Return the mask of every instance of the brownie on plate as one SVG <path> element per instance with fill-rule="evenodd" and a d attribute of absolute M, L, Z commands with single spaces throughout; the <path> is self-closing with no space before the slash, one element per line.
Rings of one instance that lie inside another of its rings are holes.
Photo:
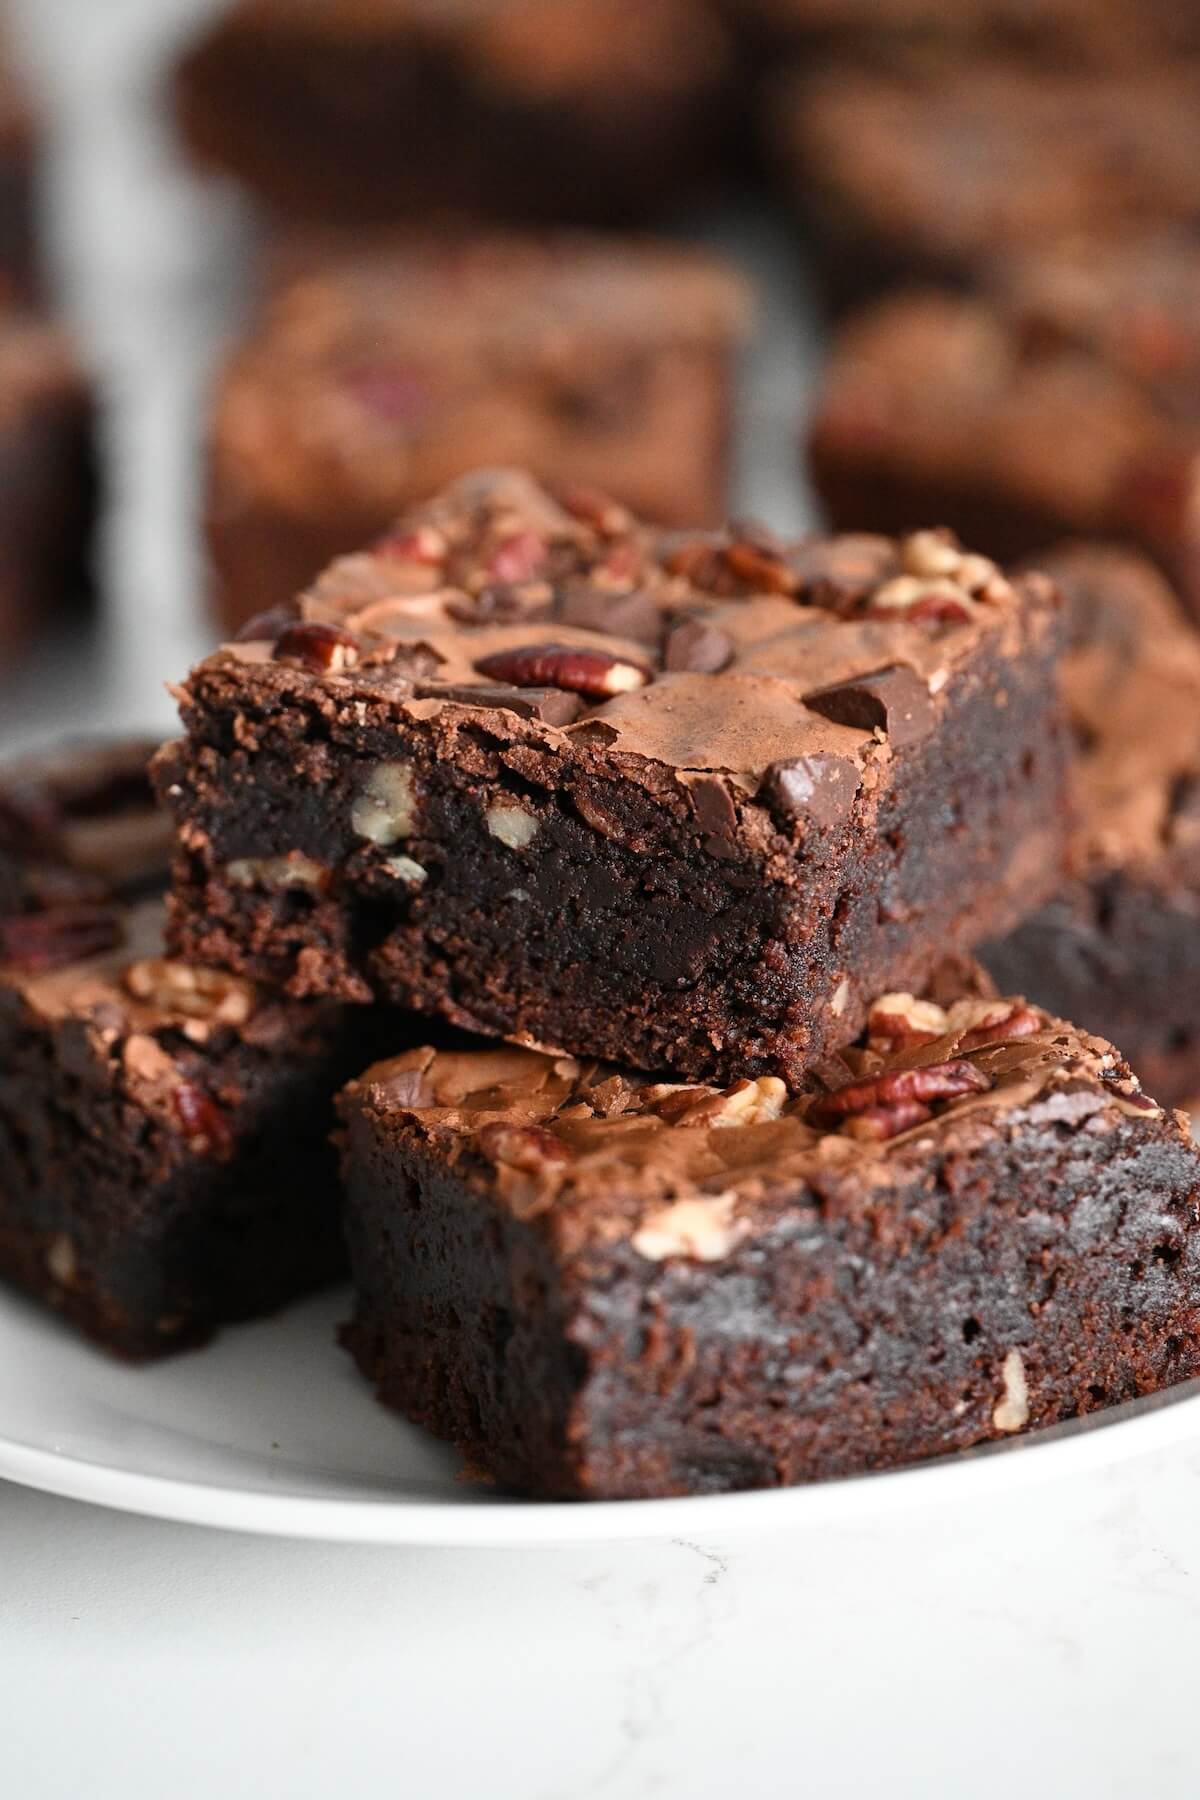
<path fill-rule="evenodd" d="M 135 751 L 78 747 L 75 770 L 58 754 L 39 782 L 30 763 L 0 785 L 0 1275 L 56 1309 L 96 1341 L 124 1356 L 141 1359 L 196 1343 L 225 1321 L 263 1313 L 339 1274 L 343 1264 L 334 1164 L 327 1145 L 334 1090 L 374 1052 L 373 1017 L 327 1004 L 280 1001 L 234 976 L 168 958 L 163 948 L 163 902 L 145 891 L 166 876 L 164 832 L 151 811 L 144 772 L 138 792 Z"/>
<path fill-rule="evenodd" d="M 1081 235 L 1112 242 L 1156 222 L 1191 225 L 1200 210 L 1200 58 L 1179 57 L 1159 69 L 1105 72 L 1080 69 L 1030 71 L 998 60 L 969 61 L 922 76 L 835 65 L 781 79 L 770 108 L 780 165 L 824 252 L 833 296 L 842 301 L 898 276 L 976 277 L 982 265 L 1023 249 L 1052 247 Z"/>
<path fill-rule="evenodd" d="M 348 1240 L 357 1299 L 344 1339 L 383 1401 L 460 1446 L 471 1468 L 513 1488 L 542 1497 L 625 1498 L 779 1485 L 900 1465 L 1084 1414 L 1196 1374 L 1200 1366 L 1200 1159 L 1182 1120 L 1151 1102 L 1111 1046 L 1016 1000 L 996 1000 L 948 975 L 932 1001 L 891 993 L 873 1006 L 865 1042 L 823 1063 L 809 1091 L 795 1098 L 772 1076 L 720 1088 L 653 1083 L 565 1057 L 509 1049 L 450 1055 L 416 1049 L 371 1069 L 341 1097 Z"/>
<path fill-rule="evenodd" d="M 284 248 L 281 273 L 262 318 L 226 368 L 211 422 L 208 530 L 222 618 L 234 628 L 270 601 L 289 599 L 336 555 L 379 534 L 402 509 L 483 460 L 519 461 L 564 485 L 600 486 L 649 517 L 674 525 L 714 524 L 724 515 L 734 355 L 747 320 L 749 295 L 727 264 L 696 249 L 634 238 L 487 236 L 393 243 L 376 249 Z"/>
<path fill-rule="evenodd" d="M 290 616 L 269 614 L 195 669 L 179 692 L 187 736 L 160 757 L 156 778 L 179 827 L 172 930 L 174 949 L 302 995 L 385 1000 L 440 1014 L 462 1028 L 704 1078 L 781 1073 L 788 1081 L 859 1029 L 881 985 L 920 982 L 942 952 L 1009 926 L 1053 891 L 1062 849 L 1063 736 L 1054 681 L 1060 622 L 1057 592 L 1037 575 L 1013 581 L 942 533 L 780 543 L 761 528 L 666 536 L 638 527 L 622 508 L 591 493 L 559 502 L 513 471 L 471 476 L 407 518 L 370 552 L 335 563 Z"/>
<path fill-rule="evenodd" d="M 68 341 L 56 323 L 22 303 L 0 298 L 0 548 L 0 659 L 13 653 L 85 584 L 93 513 L 92 410 L 90 393 Z"/>
<path fill-rule="evenodd" d="M 1062 668 L 1068 708 L 1079 747 L 1073 781 L 1078 820 L 1071 843 L 1071 878 L 1054 901 L 1005 939 L 979 952 L 999 984 L 1037 994 L 1046 1005 L 1116 1039 L 1153 1092 L 1170 1103 L 1200 1103 L 1200 643 L 1157 570 L 1136 555 L 1082 543 L 1038 559 L 1066 595 L 1072 642 Z"/>
<path fill-rule="evenodd" d="M 239 178 L 276 210 L 320 220 L 426 218 L 446 208 L 484 216 L 584 219 L 644 218 L 710 172 L 725 132 L 729 46 L 708 0 L 475 0 L 466 6 L 427 0 L 241 0 L 200 37 L 176 73 L 177 112 L 185 141 L 201 162 Z"/>
<path fill-rule="evenodd" d="M 1143 306 L 1096 300 L 1064 280 L 1051 310 L 1049 278 L 1036 294 L 1031 276 L 1023 286 L 1029 304 L 922 290 L 880 301 L 844 322 L 809 426 L 809 458 L 813 479 L 832 525 L 843 530 L 863 525 L 898 531 L 932 518 L 947 523 L 991 555 L 1008 560 L 1039 551 L 1066 535 L 1120 538 L 1148 552 L 1164 568 L 1194 612 L 1200 609 L 1200 341 L 1178 302 L 1169 312 L 1148 287 Z"/>

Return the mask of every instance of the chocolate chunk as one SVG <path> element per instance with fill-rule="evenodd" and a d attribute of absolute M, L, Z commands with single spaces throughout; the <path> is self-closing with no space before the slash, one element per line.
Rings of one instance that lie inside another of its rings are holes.
<path fill-rule="evenodd" d="M 691 794 L 694 813 L 703 834 L 703 846 L 708 853 L 722 860 L 732 860 L 737 854 L 737 813 L 726 782 L 715 776 L 704 776 L 692 783 Z"/>
<path fill-rule="evenodd" d="M 759 794 L 774 810 L 794 818 L 809 817 L 822 827 L 831 828 L 843 823 L 850 815 L 860 784 L 859 773 L 850 759 L 830 753 L 820 753 L 770 765 L 760 785 Z"/>
<path fill-rule="evenodd" d="M 657 646 L 662 632 L 662 614 L 649 593 L 639 589 L 624 592 L 573 582 L 562 597 L 559 613 L 560 622 L 576 628 L 601 632 Z"/>
<path fill-rule="evenodd" d="M 934 708 L 927 686 L 911 669 L 897 665 L 804 695 L 804 704 L 832 722 L 869 731 L 883 729 L 896 750 L 928 737 L 934 726 Z"/>
<path fill-rule="evenodd" d="M 723 630 L 698 620 L 687 620 L 674 627 L 666 641 L 664 657 L 666 671 L 685 673 L 717 673 L 726 667 L 734 653 L 734 643 Z"/>
<path fill-rule="evenodd" d="M 433 698 L 461 704 L 510 711 L 521 717 L 535 719 L 548 724 L 565 725 L 579 717 L 584 705 L 580 695 L 558 688 L 520 688 L 503 685 L 446 685 L 426 684 L 417 688 L 419 698 Z"/>

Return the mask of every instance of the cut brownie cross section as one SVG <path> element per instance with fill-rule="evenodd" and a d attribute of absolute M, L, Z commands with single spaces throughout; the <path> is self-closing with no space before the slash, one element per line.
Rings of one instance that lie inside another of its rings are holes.
<path fill-rule="evenodd" d="M 1073 781 L 1078 822 L 1071 838 L 1070 879 L 1055 900 L 1003 941 L 979 952 L 999 983 L 1038 994 L 1046 1004 L 1117 1040 L 1154 1093 L 1177 1104 L 1200 1101 L 1200 644 L 1158 571 L 1134 554 L 1080 543 L 1039 558 L 1068 600 L 1071 643 L 1063 664 L 1063 683 L 1078 749 Z"/>
<path fill-rule="evenodd" d="M 522 477 L 471 477 L 410 518 L 371 553 L 335 564 L 290 617 L 270 616 L 198 667 L 180 692 L 187 738 L 164 752 L 157 774 L 181 833 L 172 912 L 175 949 L 303 994 L 387 1000 L 442 1014 L 465 1028 L 695 1076 L 779 1073 L 789 1080 L 862 1026 L 871 994 L 890 982 L 919 983 L 940 954 L 1013 922 L 1055 889 L 1061 852 L 1062 741 L 1054 683 L 1059 601 L 1050 583 L 1033 575 L 1013 582 L 941 533 L 781 544 L 759 529 L 664 540 L 595 494 L 560 505 Z"/>
<path fill-rule="evenodd" d="M 1084 1414 L 1196 1374 L 1200 1366 L 1200 1159 L 1182 1122 L 1150 1101 L 1112 1047 L 1019 1001 L 991 998 L 953 976 L 939 983 L 939 1001 L 892 993 L 873 1007 L 867 1041 L 825 1064 L 811 1091 L 795 1099 L 771 1076 L 725 1088 L 645 1083 L 592 1064 L 515 1050 L 448 1055 L 418 1049 L 370 1070 L 342 1096 L 348 1243 L 358 1302 L 345 1341 L 383 1401 L 460 1446 L 472 1468 L 540 1497 L 621 1498 L 770 1486 L 891 1467 Z"/>
<path fill-rule="evenodd" d="M 720 259 L 681 245 L 565 234 L 540 238 L 482 234 L 396 242 L 369 251 L 305 239 L 278 252 L 279 273 L 263 316 L 227 367 L 212 421 L 208 523 L 221 615 L 233 630 L 266 604 L 290 599 L 334 556 L 381 533 L 401 510 L 481 461 L 518 459 L 563 485 L 601 486 L 649 517 L 671 525 L 712 525 L 723 516 L 733 357 L 749 309 L 745 285 Z"/>
<path fill-rule="evenodd" d="M 164 823 L 149 810 L 149 788 L 132 747 L 57 754 L 40 774 L 29 764 L 0 788 L 0 1275 L 54 1307 L 100 1343 L 125 1356 L 143 1358 L 198 1342 L 222 1322 L 267 1311 L 341 1272 L 335 1167 L 326 1144 L 334 1091 L 377 1045 L 371 1016 L 327 1004 L 278 1001 L 241 979 L 164 957 L 160 898 L 122 899 L 122 885 L 142 889 L 165 876 Z M 122 872 L 105 864 L 106 825 Z"/>

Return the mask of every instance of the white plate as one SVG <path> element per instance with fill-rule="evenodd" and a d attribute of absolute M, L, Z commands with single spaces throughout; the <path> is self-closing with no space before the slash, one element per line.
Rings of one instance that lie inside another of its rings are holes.
<path fill-rule="evenodd" d="M 520 1503 L 461 1480 L 455 1454 L 378 1407 L 332 1336 L 348 1307 L 345 1295 L 324 1296 L 271 1321 L 230 1331 L 211 1347 L 143 1370 L 117 1364 L 84 1346 L 59 1322 L 22 1301 L 0 1295 L 0 1477 L 54 1493 L 169 1519 L 284 1536 L 399 1544 L 502 1546 L 678 1536 L 808 1525 L 894 1511 L 913 1503 L 955 1499 L 1105 1463 L 1200 1432 L 1200 1383 L 1074 1426 L 909 1471 L 788 1490 L 687 1499 L 581 1505 Z"/>

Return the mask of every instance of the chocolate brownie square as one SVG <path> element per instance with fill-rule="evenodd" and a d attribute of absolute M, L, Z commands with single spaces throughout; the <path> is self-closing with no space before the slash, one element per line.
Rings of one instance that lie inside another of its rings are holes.
<path fill-rule="evenodd" d="M 178 69 L 174 90 L 184 140 L 201 163 L 236 176 L 275 210 L 320 221 L 428 219 L 439 212 L 576 221 L 643 219 L 695 186 L 718 165 L 729 108 L 730 55 L 726 36 L 706 0 L 479 0 L 468 7 L 424 0 L 242 0 L 198 39 Z"/>
<path fill-rule="evenodd" d="M 1036 993 L 1054 1012 L 1065 1012 L 1119 1042 L 1152 1092 L 1170 1103 L 1200 1103 L 1200 638 L 1185 620 L 1160 574 L 1140 557 L 1105 547 L 1082 544 L 1060 548 L 1040 560 L 1067 598 L 1071 638 L 1062 678 L 1078 749 L 1073 781 L 1078 820 L 1069 850 L 1070 879 L 1051 904 L 1001 942 L 979 952 L 999 984 Z"/>
<path fill-rule="evenodd" d="M 269 1311 L 342 1272 L 335 1166 L 327 1144 L 334 1090 L 374 1051 L 373 1017 L 327 1004 L 280 1001 L 234 976 L 167 958 L 162 941 L 163 903 L 145 890 L 166 877 L 163 823 L 151 813 L 144 767 L 138 788 L 136 750 L 80 748 L 55 758 L 40 780 L 28 764 L 0 785 L 0 1277 L 45 1302 L 104 1347 L 129 1358 L 146 1358 L 200 1342 L 219 1324 Z"/>
<path fill-rule="evenodd" d="M 809 462 L 815 486 L 833 526 L 905 530 L 918 520 L 938 519 L 1004 561 L 1035 553 L 1068 535 L 1122 539 L 1148 553 L 1164 568 L 1193 612 L 1200 612 L 1200 357 L 1148 290 L 1145 307 L 1099 304 L 1089 332 L 1082 296 L 1075 325 L 1068 324 L 1065 300 L 1057 322 L 1035 304 L 1021 310 L 998 300 L 922 290 L 879 302 L 847 320 L 836 341 L 809 429 Z"/>
<path fill-rule="evenodd" d="M 210 430 L 208 533 L 222 618 L 234 629 L 266 604 L 291 598 L 334 556 L 381 533 L 401 510 L 482 461 L 520 461 L 563 485 L 600 486 L 649 517 L 674 525 L 715 524 L 724 514 L 734 357 L 748 317 L 748 290 L 725 262 L 698 250 L 644 240 L 564 235 L 544 238 L 491 236 L 393 243 L 373 250 L 281 251 L 282 274 L 262 317 L 223 373 Z"/>
<path fill-rule="evenodd" d="M 20 302 L 0 301 L 0 659 L 16 653 L 44 623 L 86 584 L 94 501 L 92 413 L 91 395 L 68 339 L 54 322 Z"/>
<path fill-rule="evenodd" d="M 357 1307 L 344 1339 L 383 1402 L 458 1445 L 471 1468 L 524 1493 L 553 1498 L 630 1498 L 782 1485 L 900 1465 L 1070 1419 L 1194 1376 L 1200 1369 L 1200 1159 L 1182 1117 L 1162 1112 L 1109 1045 L 1029 1006 L 942 981 L 937 1002 L 887 994 L 872 1007 L 866 1041 L 825 1063 L 809 1091 L 795 1098 L 772 1076 L 720 1088 L 653 1083 L 569 1058 L 511 1049 L 451 1055 L 416 1049 L 371 1069 L 342 1096 L 347 1228 Z"/>
<path fill-rule="evenodd" d="M 995 259 L 1029 249 L 1050 250 L 1079 236 L 1115 242 L 1154 223 L 1190 226 L 1200 211 L 1200 58 L 1181 57 L 1160 68 L 1107 73 L 1084 70 L 1030 72 L 1000 60 L 963 61 L 927 77 L 837 65 L 781 80 L 769 108 L 778 160 L 819 245 L 833 297 L 842 302 L 898 277 L 973 279 Z"/>
<path fill-rule="evenodd" d="M 1007 928 L 1055 890 L 1063 846 L 1064 741 L 1054 676 L 1059 640 L 1058 595 L 1036 575 L 1013 581 L 939 532 L 782 543 L 761 528 L 663 536 L 595 494 L 558 501 L 518 473 L 471 476 L 407 518 L 370 552 L 335 563 L 289 616 L 270 614 L 199 666 L 178 692 L 187 736 L 162 754 L 156 774 L 180 832 L 171 928 L 175 952 L 228 967 L 297 995 L 388 1001 L 442 1015 L 462 1028 L 707 1079 L 773 1073 L 791 1080 L 862 1026 L 871 996 L 889 983 L 917 984 L 944 951 Z"/>

